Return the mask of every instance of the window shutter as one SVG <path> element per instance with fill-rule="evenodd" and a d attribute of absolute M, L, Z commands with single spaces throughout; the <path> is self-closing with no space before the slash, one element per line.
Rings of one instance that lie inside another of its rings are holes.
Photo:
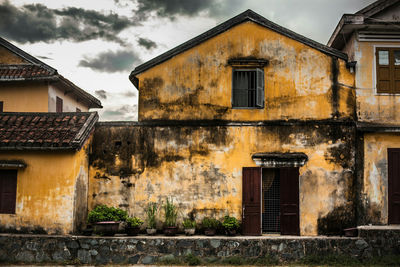
<path fill-rule="evenodd" d="M 390 59 L 389 61 L 390 56 L 389 49 L 377 49 L 376 54 L 376 63 L 377 69 L 376 67 L 377 85 L 377 92 L 380 93 L 389 93 L 392 91 L 391 88 L 391 72 Z"/>
<path fill-rule="evenodd" d="M 0 173 L 0 213 L 11 214 L 15 214 L 16 199 L 17 177 L 17 171 L 15 170 L 1 170 Z"/>
<path fill-rule="evenodd" d="M 261 69 L 257 69 L 257 80 L 256 99 L 256 103 L 257 107 L 263 107 L 264 105 L 264 71 Z"/>

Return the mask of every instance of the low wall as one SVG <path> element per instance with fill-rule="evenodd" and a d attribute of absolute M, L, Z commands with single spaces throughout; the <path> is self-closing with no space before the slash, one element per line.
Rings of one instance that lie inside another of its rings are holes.
<path fill-rule="evenodd" d="M 0 262 L 13 263 L 52 263 L 65 264 L 69 263 L 82 264 L 134 264 L 138 263 L 145 264 L 150 264 L 191 254 L 203 259 L 220 259 L 235 256 L 248 258 L 267 257 L 272 257 L 280 261 L 297 261 L 307 256 L 318 255 L 340 255 L 354 257 L 361 259 L 369 258 L 375 255 L 379 256 L 400 253 L 399 243 L 400 231 L 392 231 L 390 239 L 384 239 L 374 235 L 372 239 L 356 238 L 331 237 L 217 237 L 194 236 L 190 237 L 181 236 L 175 237 L 156 236 L 120 237 L 49 236 L 43 235 L 26 235 L 0 234 Z"/>

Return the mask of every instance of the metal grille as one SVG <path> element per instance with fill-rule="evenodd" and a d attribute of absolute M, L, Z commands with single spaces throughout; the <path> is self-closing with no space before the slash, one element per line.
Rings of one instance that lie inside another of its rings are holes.
<path fill-rule="evenodd" d="M 242 70 L 235 70 L 233 73 L 233 107 L 256 107 L 256 71 Z"/>
<path fill-rule="evenodd" d="M 279 173 L 274 169 L 263 169 L 262 178 L 263 213 L 262 216 L 262 232 L 273 232 L 275 233 L 280 232 L 280 184 Z"/>

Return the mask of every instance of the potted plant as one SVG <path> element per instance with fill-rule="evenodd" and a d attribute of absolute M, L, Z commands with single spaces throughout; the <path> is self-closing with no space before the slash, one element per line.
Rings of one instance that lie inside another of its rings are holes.
<path fill-rule="evenodd" d="M 170 236 L 172 236 L 176 234 L 177 230 L 176 222 L 177 216 L 177 207 L 174 205 L 172 200 L 170 201 L 167 197 L 166 202 L 167 203 L 163 206 L 165 219 L 164 224 L 164 234 Z"/>
<path fill-rule="evenodd" d="M 143 223 L 143 222 L 140 218 L 136 217 L 128 217 L 126 221 L 127 224 L 125 228 L 127 235 L 134 236 L 136 236 L 140 231 L 140 227 Z"/>
<path fill-rule="evenodd" d="M 222 225 L 227 235 L 233 236 L 236 235 L 238 228 L 239 230 L 240 225 L 239 221 L 234 217 L 230 217 L 229 215 L 226 215 L 223 220 Z"/>
<path fill-rule="evenodd" d="M 208 217 L 204 217 L 202 221 L 202 226 L 204 230 L 204 234 L 208 236 L 212 236 L 215 235 L 216 231 L 220 224 L 220 223 L 217 219 Z"/>
<path fill-rule="evenodd" d="M 112 236 L 118 231 L 119 225 L 121 221 L 125 221 L 127 217 L 127 212 L 121 209 L 113 207 L 109 207 L 106 205 L 97 205 L 93 210 L 89 212 L 88 217 L 88 223 L 93 224 L 94 228 L 94 232 L 99 234 Z"/>
<path fill-rule="evenodd" d="M 186 235 L 194 235 L 195 231 L 196 223 L 194 220 L 189 219 L 185 219 L 183 222 L 184 231 Z"/>
<path fill-rule="evenodd" d="M 152 202 L 150 203 L 149 203 L 146 210 L 147 218 L 147 228 L 146 230 L 147 234 L 152 235 L 154 235 L 156 232 L 156 220 L 155 215 L 158 208 L 157 205 L 157 203 Z"/>

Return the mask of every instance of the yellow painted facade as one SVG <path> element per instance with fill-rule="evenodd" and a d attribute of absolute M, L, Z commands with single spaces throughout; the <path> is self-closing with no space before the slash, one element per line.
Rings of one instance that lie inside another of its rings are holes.
<path fill-rule="evenodd" d="M 356 42 L 355 40 L 352 47 L 355 59 L 357 62 L 356 88 L 357 96 L 357 106 L 358 120 L 368 122 L 376 122 L 388 124 L 398 124 L 400 121 L 400 117 L 397 111 L 397 108 L 400 103 L 400 96 L 397 94 L 378 94 L 376 87 L 376 64 L 375 51 L 376 47 L 396 47 L 400 48 L 400 44 L 395 42 Z"/>
<path fill-rule="evenodd" d="M 28 63 L 27 61 L 11 52 L 7 49 L 3 47 L 0 46 L 0 64 L 24 64 Z"/>
<path fill-rule="evenodd" d="M 345 62 L 341 59 L 336 59 L 304 44 L 261 26 L 252 22 L 244 22 L 188 50 L 183 52 L 164 62 L 137 75 L 139 82 L 139 120 L 152 120 L 159 119 L 168 120 L 219 119 L 223 120 L 246 121 L 299 119 L 327 119 L 336 114 L 341 118 L 353 116 L 354 82 L 354 77 L 345 66 Z M 232 66 L 228 65 L 228 59 L 249 57 L 266 59 L 270 63 L 264 67 L 265 93 L 265 109 L 232 109 L 231 101 L 232 73 Z M 338 89 L 337 104 L 332 103 L 333 65 L 338 68 Z"/>
<path fill-rule="evenodd" d="M 3 108 L 4 112 L 49 112 L 48 95 L 48 87 L 47 83 L 41 82 L 27 82 L 13 83 L 4 83 L 0 84 L 0 101 L 3 101 Z"/>
<path fill-rule="evenodd" d="M 27 233 L 67 234 L 81 229 L 86 222 L 87 199 L 88 161 L 86 147 L 77 152 L 35 151 L 22 152 L 18 151 L 0 152 L 0 160 L 23 160 L 28 166 L 23 169 L 18 169 L 17 173 L 16 214 L 0 214 L 1 228 L 2 231 L 19 231 Z"/>

